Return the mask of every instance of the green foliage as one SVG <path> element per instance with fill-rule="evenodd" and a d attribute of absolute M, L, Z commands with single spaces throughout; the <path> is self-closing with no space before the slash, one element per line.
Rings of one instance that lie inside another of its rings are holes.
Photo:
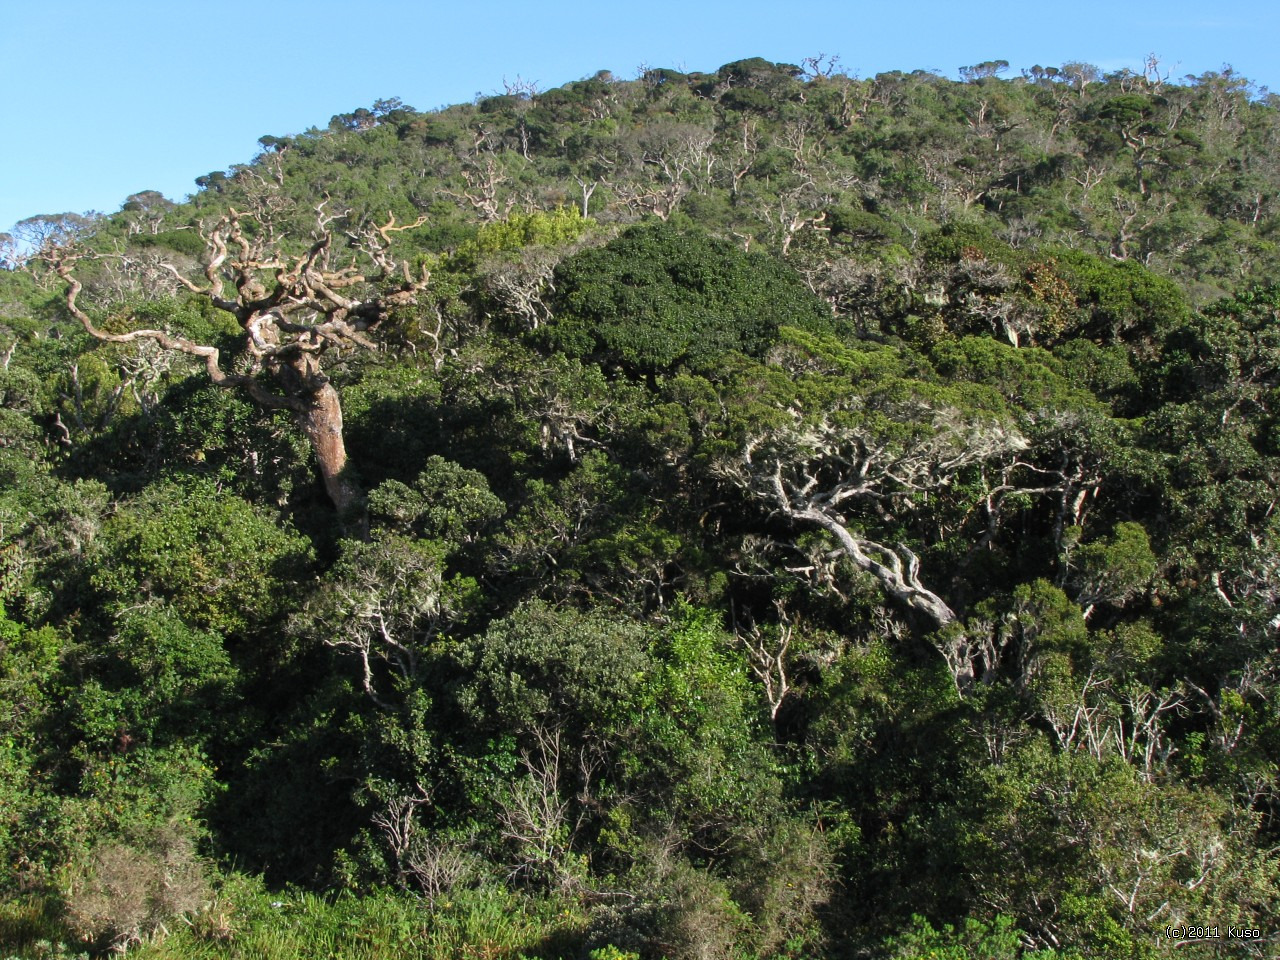
<path fill-rule="evenodd" d="M 7 895 L 33 881 L 48 832 L 38 827 L 49 811 L 42 781 L 41 761 L 48 750 L 47 724 L 56 713 L 61 687 L 58 668 L 65 641 L 51 628 L 31 629 L 9 618 L 0 603 L 0 812 L 0 861 L 14 866 L 0 882 L 0 893 Z M 49 824 L 56 831 L 59 825 Z"/>
<path fill-rule="evenodd" d="M 633 716 L 655 756 L 646 757 L 646 763 L 635 772 L 646 779 L 658 775 L 652 786 L 659 793 L 673 789 L 677 807 L 697 825 L 725 814 L 741 817 L 764 814 L 775 801 L 777 786 L 769 757 L 762 751 L 757 734 L 758 714 L 746 671 L 711 611 L 684 608 L 657 648 L 661 664 L 632 701 Z"/>
<path fill-rule="evenodd" d="M 482 729 L 496 723 L 496 730 L 532 732 L 535 727 L 568 728 L 583 736 L 593 729 L 606 738 L 622 727 L 644 676 L 650 669 L 648 631 L 639 625 L 604 616 L 562 613 L 534 604 L 491 626 L 483 637 L 462 645 L 457 652 L 472 679 L 459 691 L 460 703 Z"/>
<path fill-rule="evenodd" d="M 1097 602 L 1121 604 L 1151 582 L 1158 569 L 1158 560 L 1152 550 L 1147 533 L 1139 523 L 1123 522 L 1116 526 L 1113 537 L 1106 541 L 1096 541 L 1079 548 L 1068 563 L 1071 573 L 1069 577 L 1079 593 L 1079 602 L 1087 607 Z"/>
<path fill-rule="evenodd" d="M 97 534 L 107 508 L 108 492 L 100 481 L 81 479 L 66 483 L 52 474 L 47 463 L 16 455 L 11 451 L 0 451 L 0 522 L 3 526 L 3 579 L 0 590 L 10 609 L 30 623 L 38 623 L 48 612 L 57 595 L 75 575 L 75 566 L 89 549 Z"/>
<path fill-rule="evenodd" d="M 1035 417 L 1046 410 L 1096 407 L 1096 402 L 1090 393 L 1080 390 L 1074 382 L 1054 372 L 1051 357 L 1036 349 L 1016 349 L 988 338 L 967 337 L 956 340 L 948 340 L 936 345 L 930 355 L 937 373 L 946 380 L 982 384 L 994 389 L 1015 409 L 1020 408 Z"/>
<path fill-rule="evenodd" d="M 966 728 L 953 682 L 938 659 L 918 660 L 888 636 L 873 630 L 868 641 L 849 648 L 831 666 L 809 698 L 810 721 L 806 738 L 815 768 L 810 783 L 817 795 L 835 801 L 829 811 L 841 851 L 842 881 L 854 886 L 859 902 L 874 905 L 875 921 L 862 927 L 876 927 L 882 936 L 906 924 L 911 914 L 922 910 L 948 915 L 967 908 L 967 891 L 956 884 L 967 854 L 947 832 L 947 823 L 931 830 L 935 815 L 970 767 L 980 767 L 978 739 Z"/>
<path fill-rule="evenodd" d="M 989 812 L 972 836 L 971 865 L 996 902 L 1024 917 L 1029 928 L 1041 927 L 1088 955 L 1147 956 L 1156 953 L 1147 916 L 1159 906 L 1175 924 L 1208 908 L 1226 923 L 1253 923 L 1275 896 L 1275 862 L 1240 843 L 1229 808 L 1214 793 L 1147 781 L 1120 761 L 1097 761 L 1081 753 L 1055 755 L 1030 742 L 1004 762 L 980 774 L 990 791 L 977 802 Z M 1061 903 L 1061 914 L 1055 918 L 1031 901 Z M 1124 854 L 1132 850 L 1149 851 L 1149 856 Z"/>
<path fill-rule="evenodd" d="M 155 604 L 127 610 L 117 618 L 117 632 L 94 651 L 100 662 L 93 678 L 85 680 L 72 697 L 78 715 L 77 724 L 86 742 L 104 748 L 127 741 L 126 746 L 180 742 L 197 743 L 214 735 L 224 710 L 233 705 L 236 674 L 219 635 L 190 627 L 170 608 Z"/>
<path fill-rule="evenodd" d="M 154 234 L 140 234 L 133 241 L 140 246 L 149 247 L 158 247 L 192 257 L 199 257 L 206 251 L 205 242 L 195 229 L 165 231 Z"/>
<path fill-rule="evenodd" d="M 369 494 L 369 511 L 376 518 L 385 518 L 391 528 L 430 539 L 459 544 L 472 540 L 480 528 L 502 515 L 505 506 L 491 492 L 483 475 L 473 470 L 467 470 L 438 456 L 432 456 L 412 487 L 388 480 Z"/>
<path fill-rule="evenodd" d="M 344 414 L 347 424 L 347 442 L 352 458 L 361 464 L 365 482 L 373 488 L 385 478 L 414 478 L 429 457 L 438 452 L 439 430 L 433 420 L 437 415 L 443 386 L 438 379 L 415 363 L 392 363 L 370 367 L 344 391 Z"/>
<path fill-rule="evenodd" d="M 884 217 L 871 211 L 854 209 L 846 206 L 837 206 L 827 210 L 825 224 L 829 229 L 832 242 L 844 244 L 880 244 L 901 243 L 906 239 L 903 231 L 891 221 Z"/>
<path fill-rule="evenodd" d="M 1053 950 L 1026 950 L 1023 946 L 1023 936 L 1012 919 L 1006 916 L 998 916 L 989 924 L 974 918 L 967 918 L 959 929 L 950 924 L 945 924 L 937 930 L 923 917 L 915 916 L 911 930 L 891 939 L 887 945 L 893 960 L 967 960 L 980 956 L 988 960 L 1069 960 L 1078 954 Z"/>
<path fill-rule="evenodd" d="M 511 571 L 541 583 L 545 594 L 577 596 L 596 603 L 606 602 L 631 611 L 651 609 L 665 604 L 669 587 L 667 572 L 685 546 L 681 538 L 662 523 L 651 499 L 652 481 L 610 458 L 603 451 L 593 450 L 584 455 L 574 469 L 555 484 L 536 479 L 526 487 L 523 506 L 504 530 L 501 541 Z"/>
<path fill-rule="evenodd" d="M 250 501 L 282 505 L 308 488 L 312 481 L 305 441 L 285 425 L 285 416 L 266 412 L 241 395 L 192 378 L 170 390 L 156 414 L 153 432 L 163 438 L 161 472 L 170 474 L 180 483 L 183 476 L 198 475 Z M 136 467 L 138 473 L 147 478 L 156 467 L 154 449 L 124 455 L 117 449 L 106 453 L 118 467 Z"/>
<path fill-rule="evenodd" d="M 354 654 L 365 694 L 385 710 L 389 702 L 378 691 L 380 677 L 375 673 L 374 664 L 383 663 L 391 674 L 391 687 L 412 697 L 412 682 L 417 679 L 427 647 L 440 633 L 465 618 L 475 584 L 465 576 L 447 576 L 443 558 L 448 549 L 435 541 L 419 540 L 386 532 L 371 541 L 342 541 L 340 555 L 292 622 L 292 631 L 317 638 L 324 644 Z"/>
<path fill-rule="evenodd" d="M 1059 270 L 1084 312 L 1081 334 L 1106 342 L 1121 340 L 1158 339 L 1190 320 L 1191 312 L 1185 296 L 1172 281 L 1153 273 L 1132 261 L 1115 262 L 1073 251 L 1063 251 L 1059 257 Z"/>
<path fill-rule="evenodd" d="M 563 247 L 580 239 L 594 225 L 594 221 L 583 216 L 577 207 L 562 206 L 552 211 L 538 211 L 526 214 L 514 214 L 501 221 L 484 225 L 477 232 L 474 238 L 459 245 L 446 261 L 452 269 L 461 270 L 472 268 L 484 257 L 521 250 L 532 246 L 545 247 Z"/>
<path fill-rule="evenodd" d="M 266 515 L 239 498 L 221 492 L 205 481 L 182 486 L 162 483 L 154 486 L 105 524 L 97 549 L 93 586 L 103 594 L 109 609 L 121 612 L 143 600 L 163 601 L 191 626 L 231 635 L 260 629 L 283 612 L 287 586 L 302 575 L 310 561 L 310 546 L 295 533 L 272 523 Z"/>
<path fill-rule="evenodd" d="M 1280 466 L 1277 107 L 1228 70 L 1179 83 L 1071 62 L 1003 80 L 1001 59 L 961 67 L 962 84 L 925 71 L 849 77 L 821 57 L 798 68 L 752 57 L 706 73 L 651 69 L 632 82 L 608 74 L 422 113 L 389 98 L 293 137 L 265 136 L 254 160 L 199 179 L 202 193 L 180 205 L 143 190 L 110 217 L 38 216 L 19 223 L 19 236 L 82 242 L 80 304 L 113 333 L 150 325 L 220 348 L 223 370 L 244 371 L 236 320 L 175 283 L 170 266 L 203 287 L 204 227 L 237 208 L 249 242 L 295 257 L 312 248 L 316 206 L 346 213 L 316 261 L 357 301 L 383 283 L 387 312 L 356 316 L 381 350 L 322 357 L 328 382 L 342 397 L 349 476 L 366 490 L 367 515 L 338 530 L 292 416 L 208 383 L 200 364 L 173 352 L 93 341 L 68 317 L 59 279 L 0 236 L 0 942 L 34 959 L 129 943 L 138 957 L 819 957 L 1160 957 L 1181 951 L 1152 932 L 1178 921 L 1262 924 L 1277 914 L 1280 534 L 1274 510 Z M 300 887 L 218 873 L 232 862 Z"/>
<path fill-rule="evenodd" d="M 419 898 L 378 888 L 360 895 L 323 896 L 300 888 L 270 889 L 258 878 L 237 874 L 216 876 L 211 895 L 196 911 L 130 948 L 129 955 L 144 960 L 211 960 L 227 956 L 285 960 L 341 956 L 353 960 L 419 960 L 423 957 L 481 955 L 558 958 L 566 955 L 583 922 L 580 913 L 562 900 L 539 901 L 513 894 L 493 885 L 463 891 L 427 912 Z M 31 957 L 88 956 L 60 950 L 77 950 L 82 946 L 36 902 L 26 912 L 36 918 L 23 932 L 0 942 Z M 19 931 L 19 917 L 10 928 Z"/>
<path fill-rule="evenodd" d="M 132 329 L 138 326 L 166 328 L 200 343 L 217 342 L 222 338 L 234 334 L 238 329 L 233 318 L 204 299 L 168 297 L 146 297 L 127 304 Z"/>
<path fill-rule="evenodd" d="M 682 363 L 701 371 L 712 369 L 731 350 L 759 356 L 771 343 L 782 325 L 820 333 L 832 328 L 828 310 L 785 265 L 758 254 L 744 254 L 727 243 L 657 223 L 633 228 L 603 248 L 581 252 L 556 268 L 556 319 L 550 329 L 551 343 L 573 356 L 589 357 L 639 373 L 669 372 Z"/>

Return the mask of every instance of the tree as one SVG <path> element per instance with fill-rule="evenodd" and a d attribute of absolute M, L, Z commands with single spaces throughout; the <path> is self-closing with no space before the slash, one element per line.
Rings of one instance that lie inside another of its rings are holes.
<path fill-rule="evenodd" d="M 984 79 L 992 78 L 1009 69 L 1009 62 L 1005 60 L 992 60 L 973 65 L 960 67 L 959 72 L 963 80 L 971 83 L 975 83 Z"/>
<path fill-rule="evenodd" d="M 357 655 L 360 663 L 362 690 L 379 709 L 393 711 L 393 701 L 377 688 L 380 675 L 388 672 L 393 678 L 392 685 L 403 691 L 419 679 L 419 666 L 428 643 L 457 612 L 465 593 L 465 585 L 445 580 L 440 546 L 430 541 L 410 539 L 392 534 L 368 542 L 346 541 L 342 558 L 332 568 L 323 587 L 317 591 L 295 620 L 294 627 L 301 632 L 313 632 L 329 647 Z"/>
<path fill-rule="evenodd" d="M 977 772 L 964 817 L 979 826 L 967 836 L 972 845 L 965 867 L 978 882 L 979 897 L 999 912 L 1018 917 L 1038 946 L 1080 945 L 1089 956 L 1176 956 L 1175 941 L 1143 950 L 1157 928 L 1198 922 L 1195 918 L 1210 912 L 1217 923 L 1256 926 L 1256 918 L 1275 914 L 1276 855 L 1252 844 L 1256 819 L 1209 790 L 1143 780 L 1129 765 L 1076 752 L 1054 753 L 1035 740 L 1016 748 L 1005 762 Z"/>
<path fill-rule="evenodd" d="M 155 190 L 146 190 L 128 196 L 120 211 L 127 215 L 128 230 L 130 234 L 142 233 L 145 226 L 148 233 L 153 235 L 158 233 L 167 213 L 177 206 Z"/>
<path fill-rule="evenodd" d="M 1100 81 L 1102 77 L 1101 71 L 1095 65 L 1077 61 L 1071 61 L 1062 64 L 1057 74 L 1058 78 L 1067 82 L 1076 90 L 1082 92 L 1090 84 Z"/>
<path fill-rule="evenodd" d="M 173 610 L 190 626 L 230 636 L 244 635 L 272 622 L 284 608 L 290 582 L 301 578 L 309 562 L 310 546 L 292 530 L 278 528 L 259 510 L 207 480 L 184 484 L 156 483 L 128 507 L 121 507 L 104 526 L 94 545 L 91 582 L 105 610 L 114 618 L 129 616 L 140 609 L 163 606 Z"/>
<path fill-rule="evenodd" d="M 1088 620 L 1098 603 L 1122 604 L 1150 582 L 1158 568 L 1158 561 L 1151 549 L 1147 533 L 1140 524 L 1129 522 L 1118 523 L 1110 541 L 1096 541 L 1080 548 L 1067 558 L 1068 581 L 1077 593 L 1077 601 L 1084 611 L 1084 619 Z"/>
<path fill-rule="evenodd" d="M 15 223 L 11 231 L 12 236 L 30 251 L 37 251 L 51 244 L 67 244 L 79 242 L 92 233 L 99 219 L 98 214 L 83 215 L 69 212 L 58 214 L 39 214 Z"/>
<path fill-rule="evenodd" d="M 288 255 L 269 224 L 256 223 L 232 209 L 206 235 L 205 286 L 191 280 L 170 264 L 163 265 L 185 289 L 234 317 L 242 332 L 239 351 L 243 372 L 230 372 L 223 368 L 220 348 L 159 329 L 135 329 L 119 334 L 100 328 L 77 301 L 83 288 L 74 271 L 79 261 L 92 255 L 57 234 L 45 238 L 40 257 L 66 282 L 65 301 L 70 314 L 98 341 L 121 343 L 149 340 L 203 361 L 209 378 L 220 387 L 243 389 L 264 408 L 288 410 L 312 447 L 328 496 L 342 515 L 350 515 L 361 503 L 361 490 L 348 468 L 340 397 L 321 366 L 330 351 L 374 348 L 369 335 L 397 309 L 412 306 L 431 278 L 426 268 L 413 277 L 406 262 L 398 265 L 390 258 L 391 233 L 421 224 L 397 226 L 393 215 L 386 224 L 361 235 L 361 250 L 375 270 L 368 278 L 355 266 L 335 267 L 331 224 L 337 217 L 325 213 L 323 202 L 317 208 L 316 239 L 303 254 Z M 274 390 L 260 377 L 263 372 L 274 381 Z M 235 292 L 227 292 L 228 278 Z"/>
<path fill-rule="evenodd" d="M 585 250 L 563 261 L 555 270 L 555 317 L 548 327 L 550 340 L 571 356 L 588 357 L 641 374 L 668 372 L 683 363 L 694 369 L 714 369 L 731 350 L 758 356 L 772 343 L 781 324 L 816 331 L 830 329 L 830 309 L 804 286 L 803 279 L 786 265 L 763 254 L 747 254 L 730 244 L 693 231 L 683 232 L 668 224 L 653 223 L 635 226 L 604 247 Z"/>
<path fill-rule="evenodd" d="M 20 241 L 12 234 L 7 232 L 0 232 L 0 270 L 12 270 L 20 266 L 24 258 L 22 253 Z"/>
<path fill-rule="evenodd" d="M 858 569 L 872 575 L 892 597 L 944 629 L 958 619 L 952 607 L 922 580 L 920 557 L 912 547 L 866 530 L 877 525 L 896 538 L 904 519 L 957 482 L 966 469 L 1023 451 L 1029 443 L 983 389 L 953 389 L 904 376 L 905 361 L 889 348 L 855 351 L 813 339 L 797 352 L 796 367 L 834 364 L 838 372 L 774 371 L 748 391 L 764 395 L 764 401 L 746 416 L 734 452 L 719 462 L 720 474 L 790 521 L 818 526 L 834 539 L 840 552 Z M 967 643 L 955 639 L 943 652 L 961 689 L 973 679 L 974 662 Z"/>

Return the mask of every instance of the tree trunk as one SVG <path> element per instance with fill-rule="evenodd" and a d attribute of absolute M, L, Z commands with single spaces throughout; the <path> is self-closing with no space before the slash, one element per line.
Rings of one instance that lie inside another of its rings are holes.
<path fill-rule="evenodd" d="M 285 405 L 292 411 L 295 424 L 303 431 L 314 454 L 326 492 L 347 531 L 361 538 L 367 537 L 368 527 L 363 491 L 350 470 L 345 446 L 343 417 L 340 396 L 319 365 L 316 354 L 308 350 L 300 350 L 285 358 L 278 358 L 267 366 L 285 395 Z"/>
<path fill-rule="evenodd" d="M 832 534 L 839 543 L 843 552 L 858 568 L 875 576 L 886 591 L 898 601 L 928 617 L 937 631 L 936 648 L 943 657 L 961 696 L 970 694 L 978 681 L 977 666 L 984 651 L 970 639 L 963 630 L 943 631 L 946 627 L 957 622 L 957 615 L 942 598 L 922 584 L 919 578 L 919 560 L 913 552 L 900 543 L 896 549 L 856 536 L 839 520 L 820 509 L 808 508 L 800 510 L 787 510 L 791 517 L 816 523 Z M 994 669 L 994 656 L 986 656 L 987 671 Z"/>
<path fill-rule="evenodd" d="M 957 619 L 955 613 L 944 600 L 924 586 L 919 579 L 918 560 L 912 552 L 904 547 L 899 547 L 906 560 L 896 551 L 879 543 L 854 536 L 845 525 L 823 511 L 811 508 L 792 512 L 795 517 L 817 523 L 833 535 L 840 544 L 843 551 L 857 567 L 875 576 L 887 592 L 902 603 L 928 616 L 937 627 L 943 627 Z"/>
<path fill-rule="evenodd" d="M 314 453 L 327 494 L 340 514 L 345 517 L 353 516 L 362 504 L 362 492 L 349 473 L 343 433 L 343 419 L 339 395 L 332 385 L 326 382 L 311 395 L 305 409 L 295 413 L 295 421 L 306 436 Z"/>

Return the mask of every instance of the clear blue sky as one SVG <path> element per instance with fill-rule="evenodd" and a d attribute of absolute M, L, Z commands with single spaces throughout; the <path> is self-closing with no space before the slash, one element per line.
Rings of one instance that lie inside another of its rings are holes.
<path fill-rule="evenodd" d="M 1139 67 L 1154 52 L 1176 77 L 1232 66 L 1242 75 L 1280 91 L 1280 4 L 1275 0 L 1244 0 L 1212 9 L 1203 0 L 1034 2 L 815 0 L 788 5 L 747 0 L 644 0 L 634 3 L 361 0 L 213 0 L 197 4 L 184 0 L 0 0 L 0 65 L 5 77 L 5 127 L 0 144 L 0 230 L 33 213 L 116 211 L 128 194 L 151 188 L 179 200 L 195 189 L 194 177 L 253 158 L 259 136 L 293 134 L 381 98 L 396 97 L 423 110 L 499 91 L 505 79 L 535 81 L 544 89 L 608 69 L 629 80 L 642 64 L 704 71 L 751 55 L 793 63 L 818 53 L 837 54 L 848 71 L 864 77 L 886 70 L 930 69 L 954 78 L 960 65 L 1005 58 L 1017 69 L 1078 59 L 1108 70 Z"/>

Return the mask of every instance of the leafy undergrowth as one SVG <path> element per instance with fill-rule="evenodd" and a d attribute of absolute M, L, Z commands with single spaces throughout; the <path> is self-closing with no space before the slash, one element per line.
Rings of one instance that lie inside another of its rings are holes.
<path fill-rule="evenodd" d="M 431 906 L 420 898 L 383 890 L 327 897 L 299 890 L 270 892 L 256 879 L 236 875 L 225 882 L 215 898 L 195 916 L 176 922 L 147 941 L 132 946 L 127 955 L 138 960 L 331 960 L 417 960 L 421 958 L 452 957 L 500 960 L 504 958 L 553 958 L 575 954 L 585 926 L 584 914 L 566 904 L 545 899 L 534 900 L 493 886 L 467 891 Z M 7 960 L 49 960 L 92 956 L 62 927 L 56 902 L 49 899 L 0 904 L 0 955 Z"/>

